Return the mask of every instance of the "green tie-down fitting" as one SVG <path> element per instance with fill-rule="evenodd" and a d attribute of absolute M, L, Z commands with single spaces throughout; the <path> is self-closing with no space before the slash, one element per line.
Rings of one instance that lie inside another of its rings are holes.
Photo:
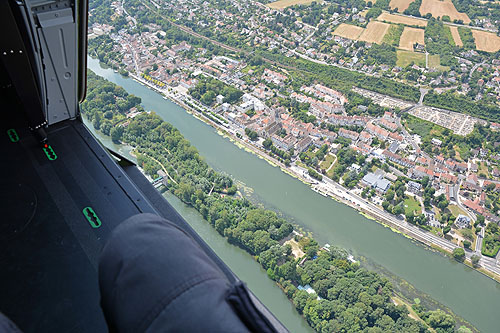
<path fill-rule="evenodd" d="M 90 207 L 85 207 L 82 212 L 88 221 L 92 228 L 99 228 L 101 225 L 102 224 L 99 218 L 92 208 Z"/>

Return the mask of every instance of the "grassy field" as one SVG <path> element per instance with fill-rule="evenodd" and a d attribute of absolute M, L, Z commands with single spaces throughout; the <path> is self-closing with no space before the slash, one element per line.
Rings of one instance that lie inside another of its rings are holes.
<path fill-rule="evenodd" d="M 409 51 L 397 50 L 397 60 L 396 65 L 401 67 L 405 67 L 412 63 L 412 62 L 422 67 L 426 66 L 425 65 L 425 54 L 421 53 L 413 52 Z"/>
<path fill-rule="evenodd" d="M 428 67 L 430 68 L 434 68 L 439 70 L 446 71 L 450 69 L 450 68 L 446 66 L 442 66 L 440 63 L 440 55 L 436 54 L 437 55 L 429 55 L 428 63 Z"/>
<path fill-rule="evenodd" d="M 482 31 L 472 29 L 472 33 L 474 37 L 477 49 L 482 51 L 491 52 L 495 52 L 500 50 L 500 37 L 493 33 Z"/>
<path fill-rule="evenodd" d="M 405 125 L 412 134 L 416 134 L 422 137 L 422 139 L 427 138 L 435 137 L 439 139 L 444 139 L 443 133 L 446 129 L 438 125 L 422 119 L 416 117 L 408 114 L 407 118 L 405 121 Z"/>
<path fill-rule="evenodd" d="M 283 9 L 287 7 L 295 5 L 299 5 L 308 4 L 316 0 L 281 0 L 279 1 L 278 1 L 267 4 L 267 6 L 273 9 Z"/>
<path fill-rule="evenodd" d="M 480 162 L 478 165 L 478 174 L 483 173 L 488 178 L 492 178 L 492 177 L 489 173 L 488 168 L 486 164 L 486 162 Z"/>
<path fill-rule="evenodd" d="M 421 207 L 419 202 L 412 197 L 410 197 L 404 200 L 405 215 L 406 214 L 412 212 L 414 212 L 416 216 L 417 215 L 421 213 Z"/>
<path fill-rule="evenodd" d="M 363 31 L 359 39 L 359 40 L 371 43 L 375 43 L 380 44 L 382 43 L 384 37 L 390 28 L 390 24 L 385 23 L 376 21 L 370 21 L 367 26 Z"/>
<path fill-rule="evenodd" d="M 466 212 L 461 208 L 456 205 L 449 205 L 448 208 L 452 214 L 452 215 L 456 217 L 457 216 L 461 214 L 462 215 L 468 216 Z"/>
<path fill-rule="evenodd" d="M 399 48 L 409 51 L 413 51 L 413 47 L 414 43 L 425 44 L 424 39 L 424 29 L 421 29 L 409 27 L 405 27 L 405 28 L 401 36 L 400 41 Z"/>
<path fill-rule="evenodd" d="M 320 163 L 320 168 L 324 170 L 327 170 L 332 164 L 335 160 L 335 156 L 333 155 L 327 154 L 329 155 L 326 155 L 324 160 Z"/>
<path fill-rule="evenodd" d="M 459 34 L 458 29 L 456 26 L 448 26 L 449 28 L 454 41 L 455 45 L 462 47 L 463 45 L 462 41 Z"/>
<path fill-rule="evenodd" d="M 397 8 L 400 13 L 404 12 L 404 10 L 406 10 L 410 4 L 410 3 L 414 1 L 415 0 L 391 0 L 389 5 L 391 9 L 393 9 Z"/>
<path fill-rule="evenodd" d="M 466 24 L 470 23 L 471 21 L 467 15 L 467 14 L 458 12 L 451 0 L 423 0 L 421 6 L 419 10 L 422 16 L 430 12 L 434 18 L 441 17 L 441 18 L 446 15 L 450 17 L 451 21 L 458 20 L 462 20 Z"/>
<path fill-rule="evenodd" d="M 423 27 L 427 26 L 427 21 L 423 19 L 420 19 L 392 14 L 385 12 L 384 11 L 377 19 L 377 20 L 382 21 L 399 24 L 403 24 L 413 26 L 419 26 Z"/>
<path fill-rule="evenodd" d="M 369 10 L 367 9 L 364 10 L 360 12 L 359 13 L 360 16 L 365 17 Z"/>
<path fill-rule="evenodd" d="M 335 161 L 333 165 L 331 167 L 327 172 L 328 173 L 326 173 L 329 178 L 332 178 L 334 173 L 334 170 L 338 161 L 336 158 Z"/>
<path fill-rule="evenodd" d="M 392 24 L 389 29 L 387 33 L 385 35 L 383 39 L 383 42 L 389 44 L 389 45 L 398 46 L 399 44 L 400 38 L 402 33 L 404 29 L 404 25 L 398 24 Z"/>
<path fill-rule="evenodd" d="M 348 24 L 342 23 L 337 28 L 333 33 L 334 35 L 338 35 L 338 36 L 355 40 L 357 40 L 364 30 L 362 27 L 360 27 Z"/>

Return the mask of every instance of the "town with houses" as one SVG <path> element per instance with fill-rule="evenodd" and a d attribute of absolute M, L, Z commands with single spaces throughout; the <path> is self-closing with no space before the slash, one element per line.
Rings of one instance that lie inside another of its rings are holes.
<path fill-rule="evenodd" d="M 468 258 L 479 257 L 479 265 L 498 274 L 500 190 L 500 149 L 500 124 L 464 114 L 426 105 L 393 97 L 359 87 L 352 88 L 352 92 L 361 97 L 363 102 L 353 105 L 348 93 L 333 89 L 320 82 L 296 82 L 287 68 L 260 62 L 244 57 L 216 54 L 187 40 L 170 41 L 159 24 L 147 23 L 141 31 L 137 29 L 139 17 L 131 16 L 119 1 L 112 3 L 113 16 L 125 18 L 124 25 L 120 30 L 109 24 L 94 22 L 89 29 L 89 45 L 95 40 L 111 39 L 113 56 L 107 59 L 109 65 L 158 91 L 187 108 L 203 115 L 208 122 L 240 140 L 259 153 L 310 182 L 315 190 L 382 217 L 390 223 L 421 232 L 421 238 L 449 251 L 458 246 L 465 248 Z M 234 30 L 247 43 L 266 45 L 271 50 L 293 56 L 304 57 L 376 76 L 384 76 L 407 81 L 402 73 L 419 73 L 414 83 L 421 88 L 422 96 L 431 88 L 437 93 L 452 89 L 466 95 L 471 83 L 462 83 L 462 76 L 478 78 L 474 86 L 474 98 L 500 99 L 500 60 L 482 56 L 479 64 L 475 61 L 476 50 L 467 50 L 458 60 L 457 71 L 444 72 L 415 64 L 405 67 L 371 64 L 360 54 L 366 54 L 367 44 L 360 45 L 357 41 L 333 35 L 331 26 L 347 20 L 366 20 L 353 9 L 342 8 L 333 13 L 323 12 L 321 21 L 308 23 L 295 19 L 306 10 L 301 7 L 279 12 L 283 17 L 282 23 L 272 20 L 277 11 L 257 2 L 234 2 L 231 12 L 201 1 L 173 1 L 161 4 L 150 0 L 143 10 L 166 7 L 173 17 L 181 17 L 198 25 L 215 26 L 217 31 Z M 487 133 L 499 141 L 466 140 L 478 132 Z M 327 52 L 318 47 L 326 43 L 329 47 Z M 259 8 L 259 16 L 249 14 Z M 289 16 L 295 18 L 289 26 L 287 22 Z M 128 117 L 138 114 L 131 110 Z M 488 28 L 487 22 L 479 23 Z"/>

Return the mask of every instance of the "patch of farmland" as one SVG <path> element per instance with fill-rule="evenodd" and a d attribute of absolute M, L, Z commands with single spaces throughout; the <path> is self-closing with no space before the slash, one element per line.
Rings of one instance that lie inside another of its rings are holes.
<path fill-rule="evenodd" d="M 342 23 L 337 28 L 333 33 L 333 34 L 341 37 L 348 38 L 353 40 L 357 40 L 359 36 L 363 33 L 364 29 L 361 27 L 348 24 Z"/>
<path fill-rule="evenodd" d="M 474 37 L 477 49 L 482 51 L 491 52 L 495 52 L 500 50 L 500 38 L 496 34 L 484 31 L 476 30 L 472 29 L 472 33 Z"/>
<path fill-rule="evenodd" d="M 290 6 L 297 5 L 308 4 L 316 0 L 279 0 L 281 1 L 277 1 L 267 4 L 267 6 L 273 9 L 283 9 Z"/>
<path fill-rule="evenodd" d="M 456 26 L 448 26 L 451 32 L 451 34 L 453 38 L 455 45 L 462 47 L 463 45 L 462 41 L 459 34 L 458 29 Z"/>
<path fill-rule="evenodd" d="M 427 25 L 427 21 L 423 19 L 419 19 L 400 15 L 390 14 L 386 12 L 384 12 L 376 19 L 379 21 L 384 21 L 392 23 L 409 25 L 412 26 L 419 26 L 424 27 Z"/>
<path fill-rule="evenodd" d="M 405 50 L 409 51 L 413 51 L 413 46 L 415 43 L 424 44 L 424 29 L 421 29 L 409 27 L 405 27 L 402 34 L 400 38 L 400 41 L 399 48 Z"/>
<path fill-rule="evenodd" d="M 386 23 L 375 21 L 370 21 L 367 26 L 364 30 L 359 38 L 359 40 L 368 42 L 373 43 L 381 44 L 384 37 L 391 25 Z"/>
<path fill-rule="evenodd" d="M 393 9 L 397 8 L 399 13 L 401 13 L 409 7 L 410 3 L 414 1 L 415 0 L 391 0 L 389 5 L 391 9 Z"/>
<path fill-rule="evenodd" d="M 422 0 L 421 6 L 419 10 L 422 16 L 428 13 L 431 13 L 433 17 L 438 18 L 436 17 L 450 16 L 451 21 L 458 20 L 462 20 L 466 24 L 470 23 L 471 21 L 467 15 L 468 14 L 458 12 L 451 0 Z"/>

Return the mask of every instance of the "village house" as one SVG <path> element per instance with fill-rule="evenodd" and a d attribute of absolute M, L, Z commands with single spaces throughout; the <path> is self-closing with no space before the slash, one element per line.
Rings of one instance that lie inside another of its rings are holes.
<path fill-rule="evenodd" d="M 407 185 L 407 188 L 409 192 L 419 195 L 421 194 L 422 186 L 421 184 L 414 181 L 409 181 Z"/>
<path fill-rule="evenodd" d="M 342 128 L 340 128 L 338 134 L 339 136 L 350 139 L 354 141 L 358 139 L 359 135 L 359 133 Z"/>
<path fill-rule="evenodd" d="M 388 150 L 384 150 L 383 155 L 388 159 L 393 162 L 409 168 L 415 166 L 415 164 L 407 159 L 397 154 L 393 153 Z"/>

